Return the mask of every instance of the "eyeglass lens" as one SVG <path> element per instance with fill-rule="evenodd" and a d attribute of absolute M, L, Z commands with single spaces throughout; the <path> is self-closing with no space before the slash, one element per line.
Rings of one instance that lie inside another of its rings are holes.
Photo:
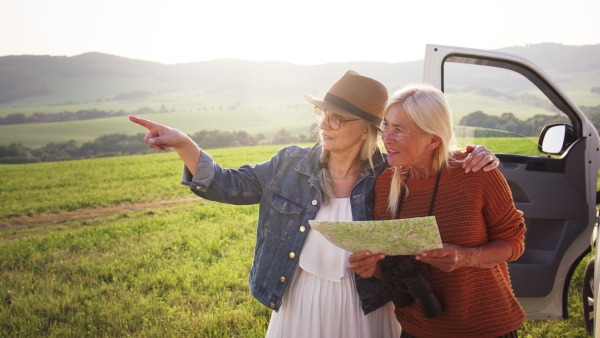
<path fill-rule="evenodd" d="M 318 122 L 322 122 L 326 117 L 330 129 L 337 130 L 340 128 L 342 122 L 346 122 L 344 121 L 343 121 L 335 114 L 327 111 L 319 107 L 315 107 L 314 111 L 315 115 L 316 118 Z M 325 114 L 325 112 L 328 112 L 328 114 Z"/>

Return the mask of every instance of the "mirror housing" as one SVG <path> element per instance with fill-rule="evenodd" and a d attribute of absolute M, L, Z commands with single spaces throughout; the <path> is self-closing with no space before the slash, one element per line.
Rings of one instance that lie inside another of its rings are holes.
<path fill-rule="evenodd" d="M 540 152 L 552 155 L 562 155 L 575 140 L 573 127 L 568 124 L 552 124 L 544 127 L 540 134 L 538 144 L 538 149 Z"/>

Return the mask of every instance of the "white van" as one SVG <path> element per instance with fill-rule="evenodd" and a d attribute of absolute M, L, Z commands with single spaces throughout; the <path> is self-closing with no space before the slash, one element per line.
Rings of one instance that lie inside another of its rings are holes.
<path fill-rule="evenodd" d="M 424 82 L 430 83 L 446 93 L 455 117 L 460 117 L 461 121 L 455 121 L 457 137 L 468 137 L 467 143 L 484 144 L 494 151 L 501 160 L 500 169 L 506 178 L 511 189 L 516 207 L 523 212 L 527 228 L 524 254 L 517 261 L 509 263 L 509 270 L 514 290 L 529 319 L 567 319 L 567 299 L 573 272 L 596 242 L 597 205 L 597 181 L 600 165 L 600 142 L 597 130 L 580 109 L 547 74 L 531 62 L 518 56 L 496 52 L 438 45 L 427 45 L 424 63 Z M 600 328 L 594 328 L 595 315 L 594 304 L 599 304 L 593 291 L 598 289 L 598 278 L 594 277 L 595 265 L 600 259 L 592 258 L 587 265 L 583 289 L 583 305 L 587 332 L 600 337 Z"/>

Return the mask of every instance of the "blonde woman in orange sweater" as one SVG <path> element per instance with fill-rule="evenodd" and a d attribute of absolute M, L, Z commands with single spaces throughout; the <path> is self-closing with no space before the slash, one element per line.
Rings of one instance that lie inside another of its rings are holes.
<path fill-rule="evenodd" d="M 382 173 L 376 181 L 374 219 L 384 220 L 435 215 L 444 249 L 428 251 L 409 259 L 425 286 L 441 303 L 437 313 L 427 313 L 431 308 L 431 302 L 409 296 L 400 302 L 402 307 L 396 306 L 395 312 L 402 329 L 402 337 L 515 337 L 526 316 L 514 296 L 506 262 L 515 260 L 523 253 L 525 226 L 522 213 L 515 208 L 510 190 L 500 170 L 467 174 L 460 168 L 466 154 L 453 149 L 454 139 L 451 114 L 444 94 L 430 85 L 410 85 L 397 92 L 386 106 L 383 127 L 383 140 L 391 167 Z M 398 260 L 375 253 L 363 252 L 351 255 L 350 260 L 352 269 L 364 278 L 373 276 L 385 279 L 391 285 L 389 277 Z M 397 295 L 410 295 L 409 291 L 396 290 Z"/>

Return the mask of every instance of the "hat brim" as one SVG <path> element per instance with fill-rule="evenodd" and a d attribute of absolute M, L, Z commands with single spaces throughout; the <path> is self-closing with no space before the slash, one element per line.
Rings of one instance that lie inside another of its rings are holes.
<path fill-rule="evenodd" d="M 329 111 L 346 116 L 355 118 L 359 118 L 363 120 L 376 127 L 380 132 L 381 130 L 380 125 L 376 125 L 336 105 L 315 97 L 309 94 L 304 93 L 304 99 L 310 103 L 323 109 Z"/>

